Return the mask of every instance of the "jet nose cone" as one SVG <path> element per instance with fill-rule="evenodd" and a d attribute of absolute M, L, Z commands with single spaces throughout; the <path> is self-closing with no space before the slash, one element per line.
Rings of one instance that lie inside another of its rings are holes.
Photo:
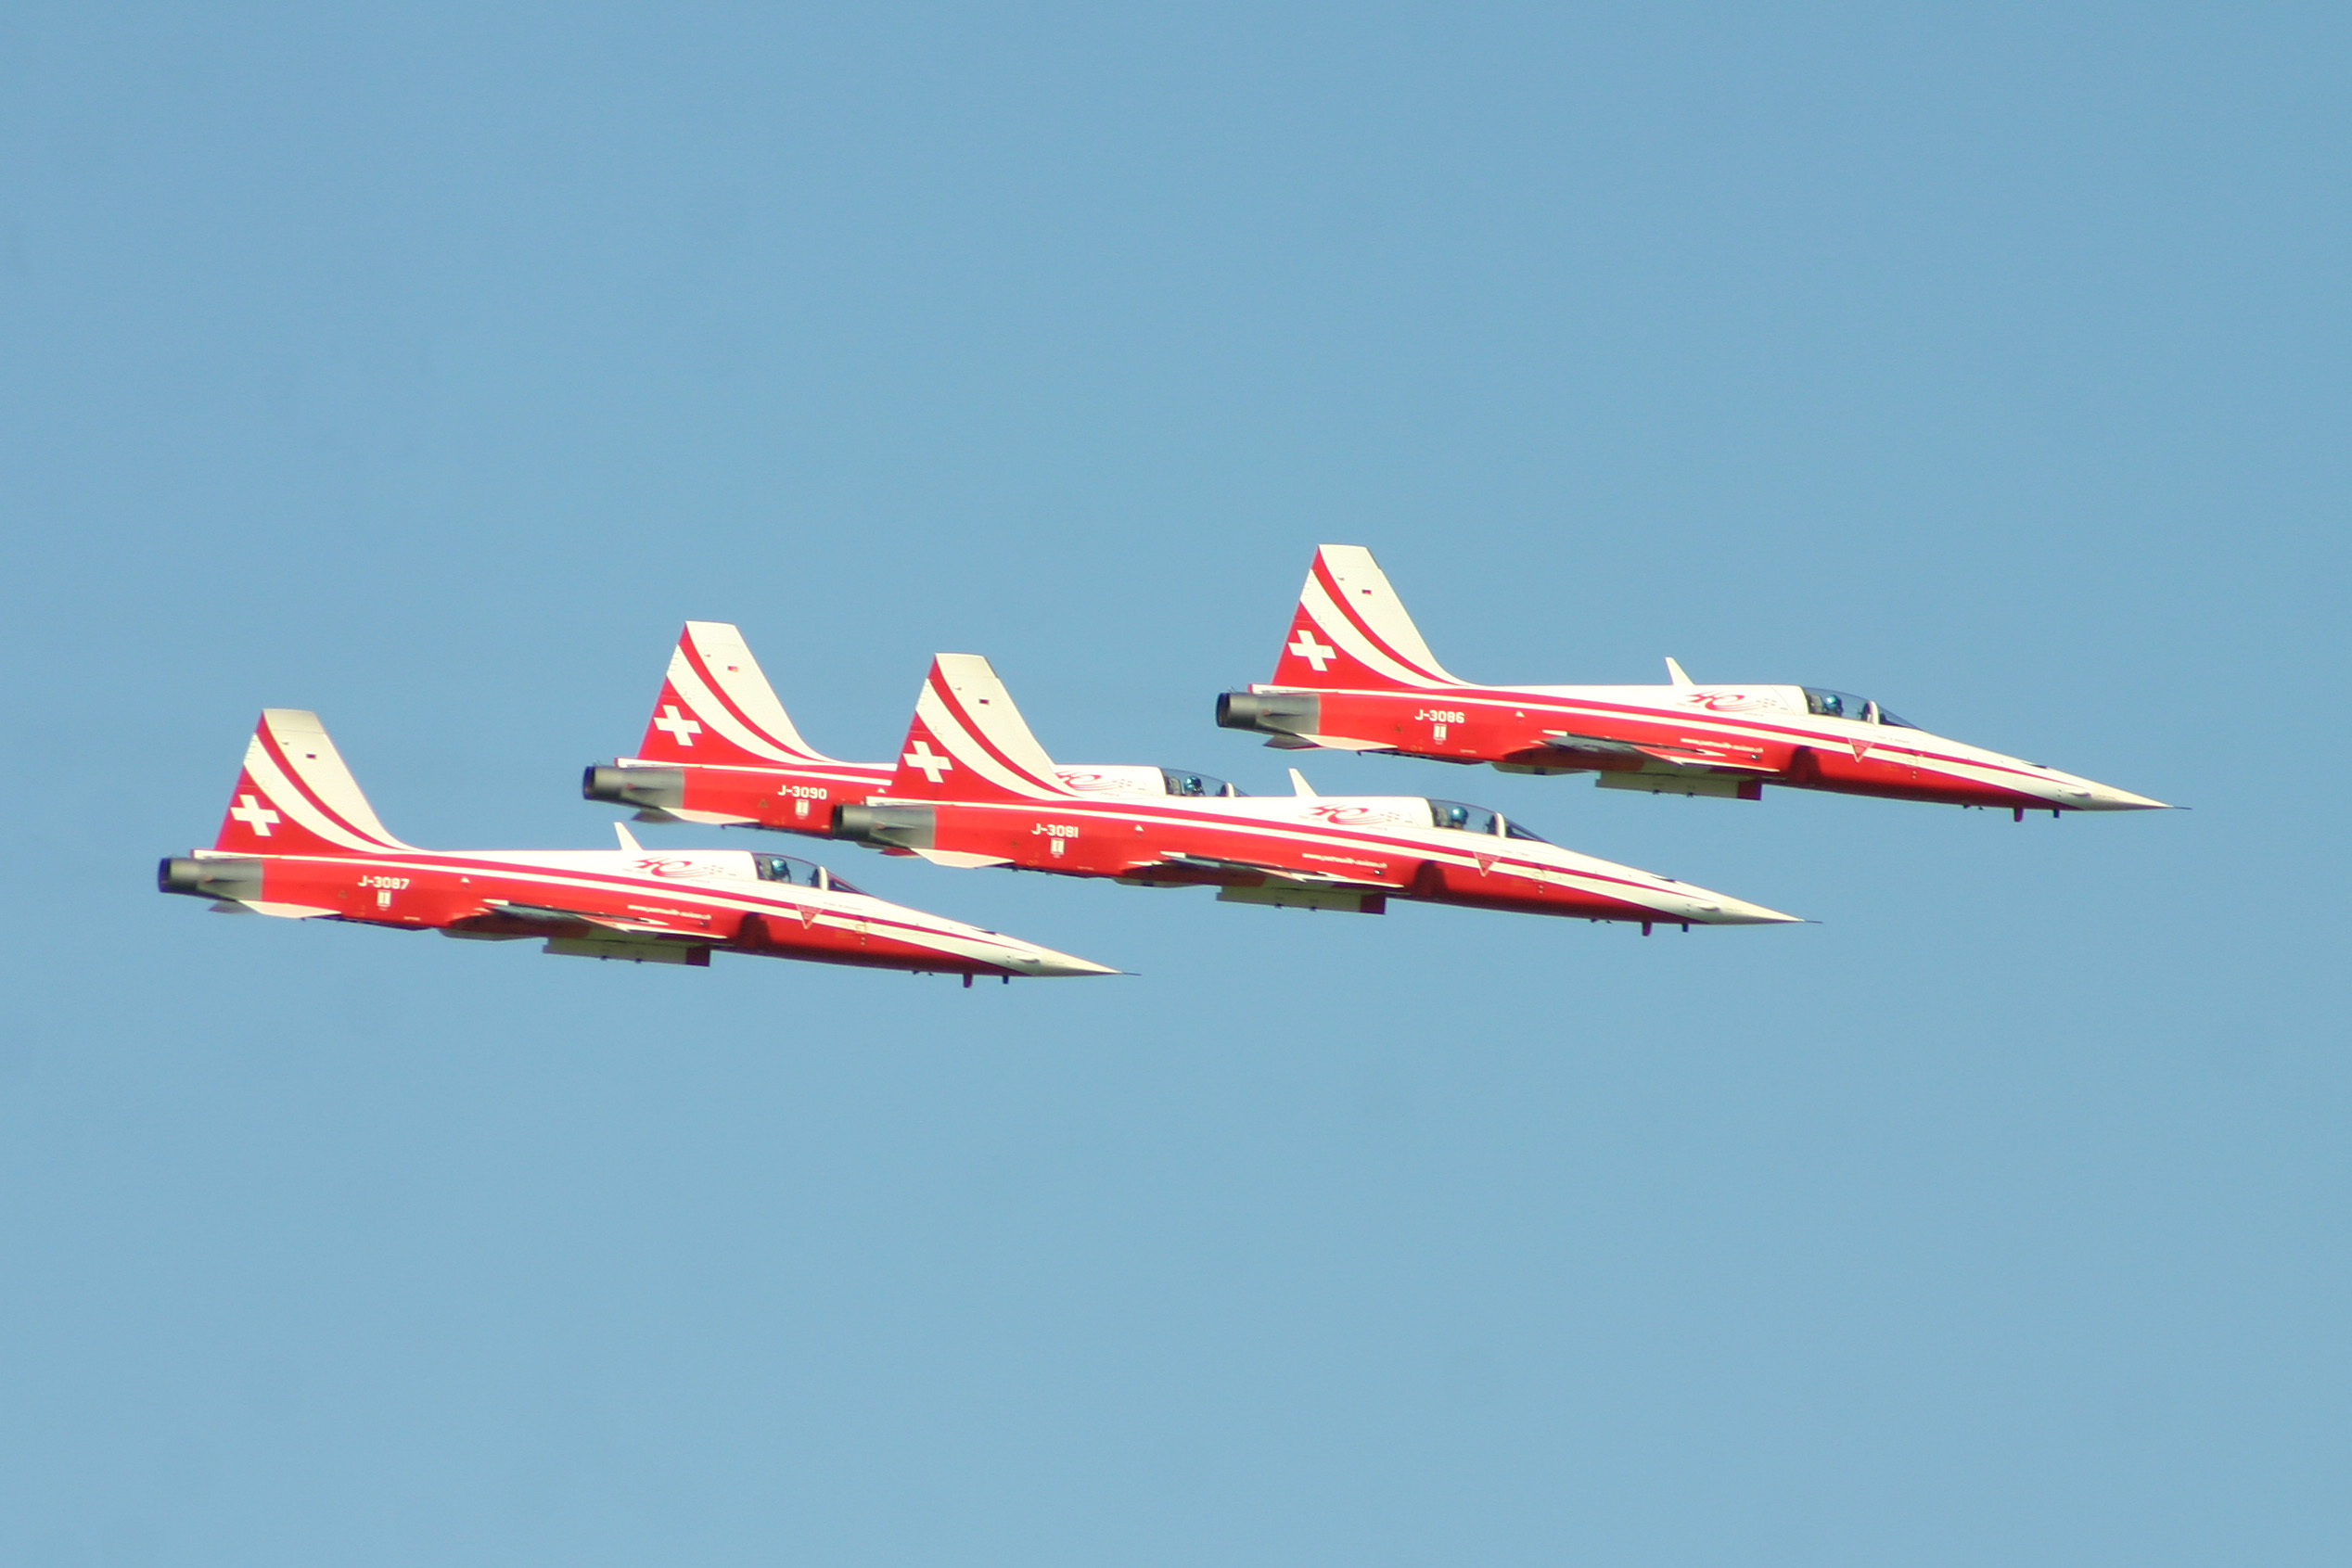
<path fill-rule="evenodd" d="M 1687 921 L 1693 924 L 1803 924 L 1805 919 L 1720 894 L 1694 890 L 1678 890 L 1681 908 L 1661 912 L 1662 921 Z"/>
<path fill-rule="evenodd" d="M 1116 975 L 1122 971 L 1074 956 L 1041 948 L 1029 948 L 1008 953 L 1004 961 L 1006 967 L 1016 974 L 1032 977 L 1061 977 Z"/>
<path fill-rule="evenodd" d="M 2078 810 L 2123 810 L 2171 809 L 2167 803 L 2052 770 L 2046 770 L 2035 792 L 2053 806 Z"/>
<path fill-rule="evenodd" d="M 1804 918 L 1741 900 L 1726 899 L 1719 900 L 1717 910 L 1705 917 L 1709 924 L 1803 924 Z"/>
<path fill-rule="evenodd" d="M 2093 784 L 2090 787 L 2090 802 L 2081 809 L 2102 810 L 2173 809 L 2168 803 L 2101 784 Z"/>

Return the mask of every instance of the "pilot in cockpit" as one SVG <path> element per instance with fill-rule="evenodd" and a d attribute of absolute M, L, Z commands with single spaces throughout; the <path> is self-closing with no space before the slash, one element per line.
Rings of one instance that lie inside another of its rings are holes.
<path fill-rule="evenodd" d="M 1875 702 L 1849 693 L 1820 688 L 1802 688 L 1809 712 L 1819 716 L 1839 718 L 1854 721 L 1916 729 L 1906 720 L 1883 708 Z"/>
<path fill-rule="evenodd" d="M 771 853 L 754 853 L 751 857 L 755 875 L 761 880 L 838 892 L 858 893 L 859 889 L 831 874 L 826 868 L 799 858 Z"/>

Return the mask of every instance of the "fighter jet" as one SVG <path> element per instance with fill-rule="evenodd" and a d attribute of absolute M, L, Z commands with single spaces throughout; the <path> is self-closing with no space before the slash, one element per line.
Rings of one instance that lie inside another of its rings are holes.
<path fill-rule="evenodd" d="M 1652 686 L 1481 685 L 1458 679 L 1439 666 L 1370 552 L 1359 546 L 1323 544 L 1311 566 L 1272 682 L 1220 695 L 1218 723 L 1271 734 L 1277 748 L 1328 747 L 1490 765 L 1507 772 L 1597 772 L 1601 787 L 1758 800 L 1765 784 L 1965 806 L 2058 811 L 2161 809 L 2166 803 L 1928 733 L 1874 701 L 1837 690 L 1793 685 L 1695 683 L 1668 657 L 1669 684 Z"/>
<path fill-rule="evenodd" d="M 1001 866 L 1157 886 L 1216 886 L 1220 900 L 1382 914 L 1390 898 L 1643 924 L 1737 924 L 1793 922 L 1796 917 L 1560 848 L 1482 806 L 1415 797 L 1322 797 L 1294 769 L 1292 796 L 1253 798 L 1206 774 L 1145 766 L 1062 770 L 1042 749 L 988 661 L 974 654 L 936 656 L 887 789 L 833 809 L 834 835 L 891 853 L 913 854 L 952 867 Z"/>
<path fill-rule="evenodd" d="M 888 969 L 975 975 L 1065 976 L 1117 973 L 1104 965 L 871 897 L 810 862 L 785 856 L 735 851 L 647 852 L 618 823 L 619 848 L 600 851 L 427 851 L 394 839 L 382 826 L 315 714 L 274 708 L 262 713 L 213 847 L 160 861 L 160 889 L 212 899 L 215 911 L 327 919 L 488 940 L 543 938 L 546 954 L 708 966 L 713 950 Z"/>

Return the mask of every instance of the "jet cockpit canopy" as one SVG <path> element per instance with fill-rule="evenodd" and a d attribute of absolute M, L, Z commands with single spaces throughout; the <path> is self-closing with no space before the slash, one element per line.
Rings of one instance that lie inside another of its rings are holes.
<path fill-rule="evenodd" d="M 1830 689 L 1805 687 L 1803 691 L 1809 712 L 1818 716 L 1834 717 L 1858 721 L 1909 728 L 1919 727 L 1880 707 L 1876 702 L 1851 694 Z"/>
<path fill-rule="evenodd" d="M 772 853 L 753 853 L 751 859 L 756 876 L 761 880 L 851 894 L 862 894 L 862 890 L 834 875 L 824 867 L 799 858 Z"/>
<path fill-rule="evenodd" d="M 1428 797 L 1425 801 L 1431 811 L 1433 826 L 1460 832 L 1513 838 L 1540 843 L 1550 842 L 1490 809 L 1466 803 Z"/>
<path fill-rule="evenodd" d="M 1167 795 L 1188 797 L 1237 797 L 1242 793 L 1227 781 L 1202 772 L 1165 768 L 1158 770 L 1164 778 Z"/>

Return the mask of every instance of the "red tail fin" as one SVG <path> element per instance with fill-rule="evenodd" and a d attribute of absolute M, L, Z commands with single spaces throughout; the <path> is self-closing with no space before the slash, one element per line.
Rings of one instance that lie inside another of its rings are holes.
<path fill-rule="evenodd" d="M 918 701 L 889 790 L 890 795 L 920 798 L 986 800 L 1059 798 L 1069 795 L 988 661 L 978 655 L 937 654 Z"/>
<path fill-rule="evenodd" d="M 1311 689 L 1359 688 L 1421 690 L 1464 684 L 1439 666 L 1369 551 L 1361 547 L 1326 544 L 1318 548 L 1271 684 Z"/>
<path fill-rule="evenodd" d="M 249 854 L 345 854 L 406 850 L 412 848 L 391 837 L 380 823 L 316 716 L 304 710 L 264 709 L 249 742 L 242 770 L 213 846 L 214 849 Z"/>
<path fill-rule="evenodd" d="M 650 760 L 760 766 L 832 761 L 806 746 L 734 624 L 688 621 L 682 631 L 637 756 Z"/>

